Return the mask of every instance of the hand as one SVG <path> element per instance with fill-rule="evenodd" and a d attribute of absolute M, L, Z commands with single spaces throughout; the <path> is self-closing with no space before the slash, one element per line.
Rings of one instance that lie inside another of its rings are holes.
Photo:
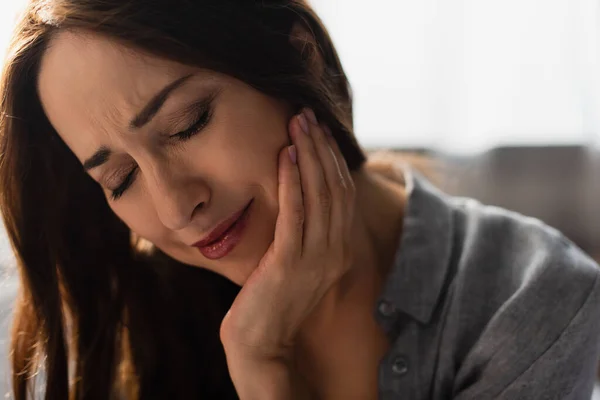
<path fill-rule="evenodd" d="M 230 364 L 241 358 L 285 360 L 291 356 L 297 335 L 303 323 L 319 303 L 327 292 L 349 268 L 351 263 L 350 236 L 354 210 L 355 188 L 346 163 L 334 139 L 326 134 L 328 127 L 318 125 L 311 110 L 304 110 L 301 114 L 294 116 L 289 124 L 293 145 L 283 149 L 279 155 L 279 212 L 276 224 L 274 240 L 255 270 L 245 283 L 222 322 L 220 334 Z M 290 149 L 296 149 L 297 165 L 290 158 Z M 302 126 L 308 130 L 308 134 L 304 133 Z"/>

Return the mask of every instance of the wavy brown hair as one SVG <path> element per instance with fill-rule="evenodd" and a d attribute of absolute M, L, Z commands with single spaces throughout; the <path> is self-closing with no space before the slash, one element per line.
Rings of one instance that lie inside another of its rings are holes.
<path fill-rule="evenodd" d="M 168 59 L 229 74 L 266 93 L 298 108 L 309 104 L 321 120 L 330 126 L 352 171 L 361 167 L 366 159 L 353 134 L 351 96 L 348 82 L 328 33 L 314 11 L 302 0 L 30 0 L 15 29 L 2 75 L 0 110 L 0 208 L 16 256 L 21 286 L 15 310 L 12 343 L 13 390 L 16 400 L 24 400 L 34 393 L 34 377 L 41 368 L 45 373 L 44 399 L 106 399 L 124 396 L 130 398 L 194 398 L 219 399 L 236 398 L 218 334 L 220 322 L 240 287 L 208 270 L 182 265 L 155 249 L 143 251 L 126 225 L 111 211 L 99 186 L 85 172 L 76 158 L 61 140 L 43 112 L 36 88 L 40 59 L 54 35 L 63 30 L 83 30 L 101 34 L 132 48 Z M 291 44 L 290 35 L 297 21 L 315 38 L 299 48 Z M 314 63 L 319 59 L 323 67 L 315 73 Z"/>

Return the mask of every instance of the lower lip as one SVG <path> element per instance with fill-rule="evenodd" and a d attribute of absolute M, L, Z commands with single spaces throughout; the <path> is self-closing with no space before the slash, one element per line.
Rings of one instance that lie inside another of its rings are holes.
<path fill-rule="evenodd" d="M 208 245 L 197 247 L 202 254 L 207 258 L 213 260 L 219 259 L 223 257 L 233 250 L 235 247 L 241 240 L 247 224 L 248 217 L 252 203 L 251 202 L 236 223 L 227 231 L 223 235 L 219 240 Z"/>

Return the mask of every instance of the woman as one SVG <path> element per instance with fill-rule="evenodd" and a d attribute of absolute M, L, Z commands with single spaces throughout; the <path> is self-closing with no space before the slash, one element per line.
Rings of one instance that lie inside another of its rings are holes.
<path fill-rule="evenodd" d="M 3 76 L 1 160 L 2 213 L 18 260 L 22 289 L 16 310 L 12 349 L 14 398 L 27 399 L 38 366 L 44 366 L 46 399 L 160 398 L 255 399 L 347 398 L 362 399 L 584 398 L 591 393 L 600 331 L 600 291 L 597 265 L 561 235 L 537 221 L 468 200 L 446 196 L 401 162 L 368 160 L 353 136 L 351 98 L 347 80 L 327 32 L 305 1 L 161 0 L 32 0 L 14 35 Z"/>

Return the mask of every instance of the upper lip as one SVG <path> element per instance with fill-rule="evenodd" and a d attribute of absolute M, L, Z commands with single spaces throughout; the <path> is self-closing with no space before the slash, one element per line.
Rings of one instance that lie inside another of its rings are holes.
<path fill-rule="evenodd" d="M 235 213 L 220 223 L 208 234 L 204 238 L 197 242 L 191 245 L 195 247 L 200 247 L 205 246 L 215 241 L 237 221 L 248 207 L 251 202 L 250 202 L 240 210 Z"/>

